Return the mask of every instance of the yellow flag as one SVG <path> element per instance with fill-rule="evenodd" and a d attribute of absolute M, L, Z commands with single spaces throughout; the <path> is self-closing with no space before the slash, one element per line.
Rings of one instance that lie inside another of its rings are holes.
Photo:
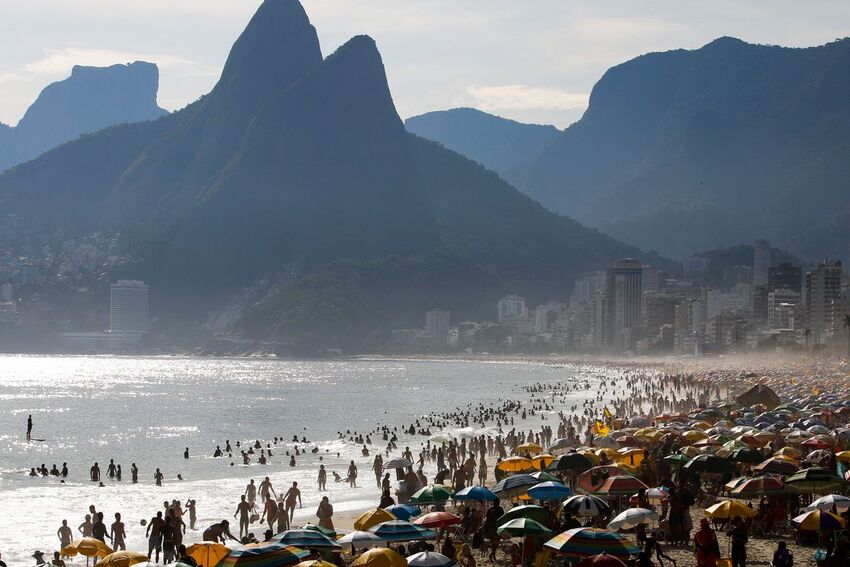
<path fill-rule="evenodd" d="M 603 415 L 605 418 L 609 418 L 614 416 L 613 415 L 607 407 L 608 406 L 604 406 L 603 411 Z"/>
<path fill-rule="evenodd" d="M 795 385 L 798 383 L 796 378 L 792 378 L 791 381 L 792 384 Z"/>
<path fill-rule="evenodd" d="M 597 434 L 601 436 L 608 436 L 611 430 L 601 421 L 597 419 L 596 426 Z"/>
<path fill-rule="evenodd" d="M 813 387 L 812 390 L 812 394 L 816 396 L 820 394 L 820 390 L 816 387 Z"/>

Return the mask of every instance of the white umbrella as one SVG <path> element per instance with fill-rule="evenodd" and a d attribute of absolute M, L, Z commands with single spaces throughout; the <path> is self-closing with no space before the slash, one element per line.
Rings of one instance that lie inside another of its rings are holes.
<path fill-rule="evenodd" d="M 656 513 L 648 509 L 642 508 L 629 508 L 615 517 L 608 525 L 608 529 L 614 531 L 622 529 L 629 529 L 641 524 L 652 524 L 658 517 Z"/>
<path fill-rule="evenodd" d="M 455 561 L 444 555 L 439 553 L 425 551 L 407 557 L 408 567 L 449 567 L 455 565 Z"/>
<path fill-rule="evenodd" d="M 592 516 L 601 516 L 610 513 L 610 506 L 603 500 L 595 496 L 589 495 L 575 495 L 566 499 L 562 505 L 563 510 L 575 516 L 581 516 L 585 517 Z"/>
<path fill-rule="evenodd" d="M 354 548 L 367 548 L 378 547 L 384 545 L 384 541 L 379 537 L 373 533 L 365 531 L 354 531 L 337 540 L 337 543 L 344 546 L 350 545 Z"/>
<path fill-rule="evenodd" d="M 827 511 L 832 511 L 833 504 L 839 512 L 842 512 L 850 507 L 850 498 L 840 495 L 834 494 L 830 494 L 817 499 L 804 509 L 808 511 L 812 511 L 817 509 Z"/>

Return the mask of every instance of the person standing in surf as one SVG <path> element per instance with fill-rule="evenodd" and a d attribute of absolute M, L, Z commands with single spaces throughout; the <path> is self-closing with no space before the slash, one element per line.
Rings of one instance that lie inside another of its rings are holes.
<path fill-rule="evenodd" d="M 31 432 L 32 434 L 33 423 L 32 416 L 30 413 L 28 416 L 27 423 L 27 427 L 26 438 L 28 441 L 32 439 Z"/>

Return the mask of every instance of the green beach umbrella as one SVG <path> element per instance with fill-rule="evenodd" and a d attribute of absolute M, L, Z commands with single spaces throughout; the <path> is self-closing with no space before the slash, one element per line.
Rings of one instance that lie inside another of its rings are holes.
<path fill-rule="evenodd" d="M 507 534 L 513 537 L 542 536 L 549 536 L 553 534 L 552 530 L 547 528 L 538 522 L 529 518 L 515 518 L 497 528 L 497 535 Z"/>
<path fill-rule="evenodd" d="M 537 505 L 521 505 L 513 508 L 497 519 L 497 524 L 501 525 L 515 519 L 532 519 L 538 522 L 546 524 L 550 523 L 550 513 L 548 509 Z"/>
<path fill-rule="evenodd" d="M 415 504 L 433 504 L 439 502 L 444 502 L 452 498 L 453 492 L 451 489 L 442 485 L 429 485 L 419 490 L 412 495 L 410 501 Z"/>

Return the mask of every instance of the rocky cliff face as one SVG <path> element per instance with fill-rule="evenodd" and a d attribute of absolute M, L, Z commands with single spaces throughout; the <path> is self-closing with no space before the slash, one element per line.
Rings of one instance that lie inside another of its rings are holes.
<path fill-rule="evenodd" d="M 159 75 L 157 65 L 139 61 L 125 65 L 115 65 L 104 68 L 75 66 L 70 77 L 47 86 L 27 111 L 15 128 L 0 128 L 0 171 L 31 159 L 61 144 L 75 139 L 84 134 L 92 133 L 117 124 L 149 121 L 160 117 L 168 113 L 157 106 L 157 96 Z"/>

